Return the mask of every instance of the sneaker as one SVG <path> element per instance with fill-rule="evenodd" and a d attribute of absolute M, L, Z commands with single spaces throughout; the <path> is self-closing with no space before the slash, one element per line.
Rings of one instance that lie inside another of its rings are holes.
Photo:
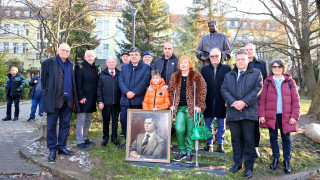
<path fill-rule="evenodd" d="M 6 121 L 12 120 L 11 117 L 7 117 L 9 116 L 6 117 L 1 120 Z"/>
<path fill-rule="evenodd" d="M 191 153 L 187 153 L 186 157 L 187 155 L 186 159 L 187 157 L 186 162 L 188 164 L 192 164 L 193 160 L 192 162 L 193 155 Z"/>
<path fill-rule="evenodd" d="M 86 141 L 85 139 L 85 144 L 88 145 L 93 145 L 91 146 L 96 145 L 96 143 L 91 141 L 88 139 Z"/>
<path fill-rule="evenodd" d="M 181 152 L 179 152 L 178 156 L 174 158 L 174 161 L 179 161 L 177 162 L 181 161 L 181 160 L 186 158 L 186 155 Z"/>
<path fill-rule="evenodd" d="M 27 122 L 31 122 L 29 121 L 33 120 L 35 119 L 30 117 L 27 121 Z"/>
<path fill-rule="evenodd" d="M 90 148 L 84 143 L 80 144 L 77 144 L 77 148 L 81 150 L 89 150 Z"/>

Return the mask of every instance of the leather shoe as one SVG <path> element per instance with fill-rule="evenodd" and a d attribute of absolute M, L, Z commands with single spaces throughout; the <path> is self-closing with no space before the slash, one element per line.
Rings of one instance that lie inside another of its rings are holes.
<path fill-rule="evenodd" d="M 1 120 L 6 121 L 12 120 L 11 117 L 7 117 L 9 116 L 6 117 Z"/>
<path fill-rule="evenodd" d="M 51 162 L 55 162 L 56 156 L 56 150 L 50 150 L 49 156 L 48 157 L 48 161 Z"/>
<path fill-rule="evenodd" d="M 254 158 L 260 158 L 260 155 L 258 147 L 256 147 L 255 150 Z"/>
<path fill-rule="evenodd" d="M 86 141 L 85 139 L 85 144 L 87 145 L 91 145 L 92 146 L 96 145 L 96 143 L 92 141 L 91 142 L 88 138 Z"/>
<path fill-rule="evenodd" d="M 30 122 L 31 121 L 35 119 L 30 117 L 27 121 L 28 122 Z"/>
<path fill-rule="evenodd" d="M 233 167 L 229 169 L 229 171 L 234 173 L 241 169 L 243 167 L 234 165 Z"/>
<path fill-rule="evenodd" d="M 106 139 L 108 138 L 104 139 L 101 145 L 101 146 L 106 147 L 108 143 L 108 139 Z"/>
<path fill-rule="evenodd" d="M 283 162 L 284 166 L 284 171 L 286 174 L 290 174 L 291 173 L 290 162 L 289 161 L 285 161 Z"/>
<path fill-rule="evenodd" d="M 214 152 L 225 153 L 224 150 L 223 145 L 218 145 L 217 150 Z"/>
<path fill-rule="evenodd" d="M 67 148 L 63 148 L 58 150 L 58 154 L 71 155 L 69 156 L 74 155 L 74 152 L 66 149 Z"/>
<path fill-rule="evenodd" d="M 209 151 L 211 147 L 211 145 L 212 144 L 208 143 L 207 144 L 203 149 L 203 151 Z"/>
<path fill-rule="evenodd" d="M 80 143 L 82 144 L 77 144 L 77 148 L 81 150 L 89 150 L 90 148 L 84 143 Z"/>
<path fill-rule="evenodd" d="M 270 165 L 270 169 L 275 170 L 276 170 L 277 166 L 279 162 L 279 159 L 273 159 L 273 161 Z"/>
<path fill-rule="evenodd" d="M 113 139 L 112 142 L 117 146 L 121 145 L 120 144 L 118 140 L 117 139 Z"/>
<path fill-rule="evenodd" d="M 17 121 L 18 120 L 18 116 L 15 116 L 13 120 L 13 121 Z"/>
<path fill-rule="evenodd" d="M 123 144 L 119 146 L 118 145 L 118 149 L 122 149 L 126 147 L 126 143 Z"/>
<path fill-rule="evenodd" d="M 244 174 L 244 178 L 247 179 L 251 178 L 252 177 L 252 173 L 251 169 L 246 169 Z"/>

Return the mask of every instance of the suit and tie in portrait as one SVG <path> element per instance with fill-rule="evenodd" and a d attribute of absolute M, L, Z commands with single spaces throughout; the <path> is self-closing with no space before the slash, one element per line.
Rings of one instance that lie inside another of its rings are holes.
<path fill-rule="evenodd" d="M 144 122 L 144 126 L 145 132 L 143 133 L 138 134 L 136 138 L 132 143 L 129 148 L 130 157 L 138 158 L 142 158 L 159 159 L 163 158 L 164 151 L 166 150 L 166 146 L 165 141 L 156 131 L 157 125 L 156 117 L 151 115 L 149 115 L 145 117 Z"/>

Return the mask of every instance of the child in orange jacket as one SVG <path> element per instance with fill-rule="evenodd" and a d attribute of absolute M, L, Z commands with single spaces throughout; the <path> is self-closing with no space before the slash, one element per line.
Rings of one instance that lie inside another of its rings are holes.
<path fill-rule="evenodd" d="M 163 78 L 161 78 L 161 73 L 157 70 L 152 70 L 151 74 L 152 78 L 150 82 L 150 86 L 147 91 L 145 95 L 144 100 L 142 103 L 143 109 L 154 110 L 152 111 L 160 110 L 164 110 L 168 109 L 170 105 L 169 94 L 167 89 L 161 88 L 166 85 L 166 84 Z"/>

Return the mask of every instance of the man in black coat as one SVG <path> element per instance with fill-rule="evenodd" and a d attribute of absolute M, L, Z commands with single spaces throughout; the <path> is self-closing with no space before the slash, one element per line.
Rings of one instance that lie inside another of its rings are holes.
<path fill-rule="evenodd" d="M 24 77 L 18 73 L 18 68 L 13 66 L 12 68 L 11 66 L 10 72 L 7 76 L 5 83 L 5 89 L 7 100 L 7 106 L 6 117 L 1 120 L 6 121 L 11 120 L 11 112 L 12 104 L 14 101 L 15 107 L 14 117 L 13 121 L 14 121 L 18 120 L 19 114 L 19 106 L 20 98 L 22 94 L 24 87 L 25 89 L 26 82 Z"/>
<path fill-rule="evenodd" d="M 263 82 L 267 77 L 267 69 L 266 62 L 262 60 L 260 60 L 255 57 L 256 53 L 256 47 L 254 44 L 248 43 L 245 47 L 244 49 L 247 54 L 248 54 L 249 66 L 259 69 L 261 71 L 263 78 Z M 260 138 L 260 132 L 259 121 L 257 121 L 255 125 L 255 136 L 254 134 L 255 140 L 255 158 L 256 158 L 260 157 L 259 148 L 258 150 Z"/>
<path fill-rule="evenodd" d="M 245 169 L 244 178 L 252 178 L 252 171 L 254 163 L 254 153 L 255 149 L 254 136 L 254 132 L 255 122 L 258 121 L 258 102 L 262 89 L 262 76 L 260 70 L 248 66 L 248 55 L 244 52 L 238 52 L 236 55 L 236 68 L 225 75 L 224 81 L 221 88 L 221 93 L 227 105 L 226 114 L 227 112 L 227 119 L 231 133 L 231 138 L 232 142 L 234 166 L 230 170 L 231 172 L 235 172 L 242 168 L 242 162 L 244 158 Z"/>
<path fill-rule="evenodd" d="M 165 80 L 166 84 L 169 84 L 170 80 L 171 77 L 173 73 L 179 70 L 178 67 L 178 60 L 179 60 L 174 54 L 174 47 L 172 42 L 166 42 L 164 45 L 163 49 L 164 53 L 162 57 L 155 61 L 153 69 L 156 70 L 160 71 L 161 75 L 161 77 Z"/>
<path fill-rule="evenodd" d="M 201 69 L 201 73 L 207 84 L 207 93 L 206 100 L 206 109 L 204 112 L 204 117 L 208 128 L 212 133 L 212 127 L 213 119 L 216 118 L 218 126 L 217 139 L 217 144 L 218 146 L 216 152 L 224 153 L 223 145 L 225 129 L 225 123 L 226 111 L 225 102 L 221 95 L 221 86 L 223 82 L 225 75 L 226 74 L 231 71 L 230 66 L 221 63 L 221 52 L 217 47 L 211 50 L 209 56 L 211 64 L 205 66 Z M 207 146 L 203 150 L 208 152 L 212 144 L 213 137 L 207 140 Z"/>
<path fill-rule="evenodd" d="M 66 149 L 67 139 L 70 128 L 70 121 L 72 110 L 73 105 L 75 104 L 76 111 L 80 111 L 79 107 L 76 88 L 74 68 L 74 65 L 69 59 L 71 47 L 67 44 L 63 43 L 59 47 L 57 56 L 48 59 L 42 62 L 41 69 L 41 82 L 43 93 L 43 111 L 47 113 L 47 146 L 50 151 L 48 159 L 51 162 L 55 161 L 57 150 L 59 154 L 72 155 L 75 153 Z M 56 133 L 58 117 L 59 119 L 59 134 L 57 138 L 57 131 Z"/>
<path fill-rule="evenodd" d="M 35 119 L 35 115 L 38 104 L 39 104 L 39 116 L 41 117 L 43 114 L 43 106 L 42 93 L 41 80 L 40 76 L 35 76 L 29 81 L 29 85 L 33 87 L 32 88 L 30 92 L 30 96 L 32 100 L 32 103 L 30 116 L 28 120 L 27 120 L 28 122 Z"/>
<path fill-rule="evenodd" d="M 117 62 L 113 57 L 109 57 L 106 62 L 107 68 L 99 74 L 98 81 L 97 93 L 98 97 L 99 107 L 102 111 L 103 121 L 103 139 L 102 146 L 106 146 L 108 142 L 109 136 L 109 132 L 110 114 L 112 117 L 112 128 L 111 141 L 117 146 L 119 146 L 119 141 L 117 140 L 118 120 L 120 109 L 120 104 L 121 92 L 118 83 L 120 72 L 116 67 L 117 66 Z"/>
<path fill-rule="evenodd" d="M 96 111 L 97 90 L 97 86 L 98 70 L 94 63 L 95 59 L 95 53 L 91 50 L 86 50 L 84 58 L 85 60 L 81 63 L 75 66 L 76 83 L 78 99 L 80 110 L 77 114 L 76 134 L 77 140 L 77 147 L 82 150 L 89 150 L 88 145 L 95 145 L 96 143 L 89 140 L 88 137 L 88 132 L 90 127 L 90 123 L 92 118 L 92 113 Z"/>

